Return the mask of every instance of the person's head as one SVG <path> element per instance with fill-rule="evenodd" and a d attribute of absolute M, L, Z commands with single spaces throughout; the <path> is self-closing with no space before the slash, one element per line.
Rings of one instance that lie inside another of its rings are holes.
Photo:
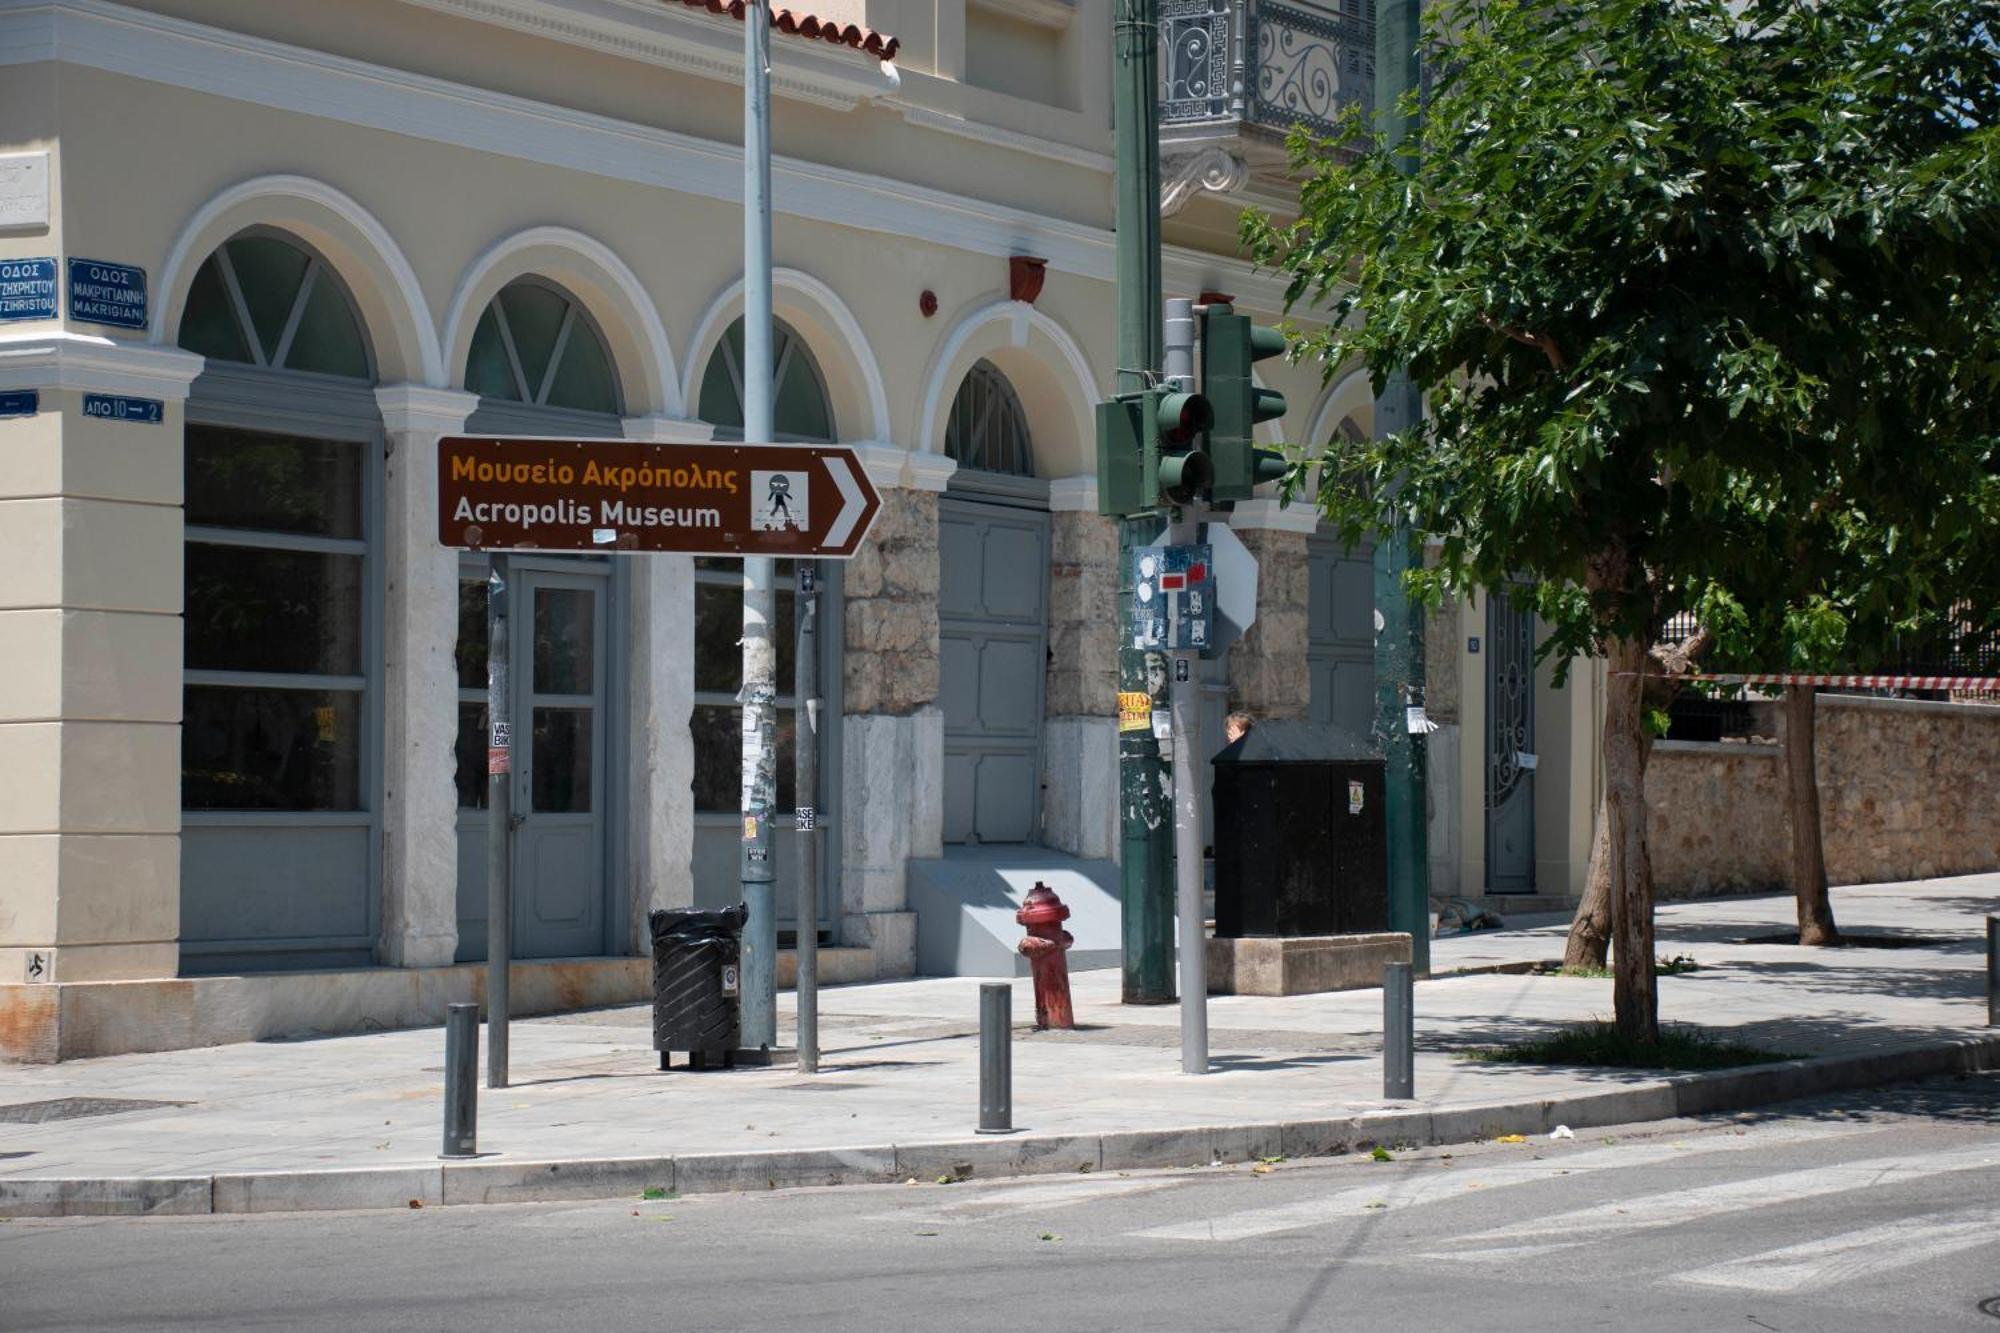
<path fill-rule="evenodd" d="M 1226 740 L 1230 743 L 1238 741 L 1254 727 L 1254 719 L 1248 712 L 1234 711 L 1227 715 L 1224 728 Z"/>

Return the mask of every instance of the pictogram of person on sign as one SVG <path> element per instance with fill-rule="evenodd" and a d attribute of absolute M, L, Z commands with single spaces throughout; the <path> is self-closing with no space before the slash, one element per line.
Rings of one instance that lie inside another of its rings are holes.
<path fill-rule="evenodd" d="M 755 471 L 752 480 L 752 494 L 755 498 L 752 528 L 759 531 L 801 531 L 807 528 L 809 521 L 807 510 L 807 479 L 802 472 L 768 471 Z"/>

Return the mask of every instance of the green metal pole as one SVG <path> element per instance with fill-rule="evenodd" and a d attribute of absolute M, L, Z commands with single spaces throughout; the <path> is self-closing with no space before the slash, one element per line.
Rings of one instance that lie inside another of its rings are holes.
<path fill-rule="evenodd" d="M 1423 705 L 1425 678 L 1424 629 L 1421 609 L 1409 598 L 1403 583 L 1405 572 L 1422 559 L 1420 536 L 1400 522 L 1375 545 L 1373 563 L 1375 603 L 1381 619 L 1375 646 L 1377 733 L 1387 762 L 1385 808 L 1389 870 L 1389 928 L 1410 933 L 1414 973 L 1428 975 L 1430 925 L 1427 852 L 1426 740 L 1408 729 L 1406 708 Z M 1406 92 L 1419 86 L 1421 0 L 1378 0 L 1375 57 L 1375 111 L 1378 125 L 1390 146 L 1405 144 L 1416 128 L 1415 117 L 1402 105 Z M 1422 390 L 1400 369 L 1390 377 L 1375 405 L 1375 436 L 1385 438 L 1418 424 L 1422 411 Z"/>
<path fill-rule="evenodd" d="M 1161 369 L 1164 355 L 1159 209 L 1157 0 L 1114 0 L 1114 115 L 1116 131 L 1116 194 L 1118 337 L 1117 389 L 1120 393 L 1142 390 Z M 1156 737 L 1150 729 L 1119 732 L 1121 840 L 1123 1003 L 1162 1004 L 1175 1001 L 1173 961 L 1172 824 L 1169 775 Z M 1133 550 L 1151 543 L 1161 528 L 1156 516 L 1121 520 L 1118 615 L 1120 691 L 1151 693 L 1145 653 L 1133 646 L 1130 625 Z M 1156 706 L 1166 707 L 1163 683 Z"/>

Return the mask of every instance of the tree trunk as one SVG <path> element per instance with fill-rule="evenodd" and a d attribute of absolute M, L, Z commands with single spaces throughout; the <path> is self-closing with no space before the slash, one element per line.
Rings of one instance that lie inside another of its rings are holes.
<path fill-rule="evenodd" d="M 1608 856 L 1608 818 L 1606 804 L 1600 799 L 1584 891 L 1567 940 L 1563 965 L 1566 969 L 1593 970 L 1605 967 L 1612 933 L 1613 911 Z M 1644 678 L 1643 708 L 1669 709 L 1713 639 L 1704 627 L 1682 643 L 1650 655 L 1660 671 Z M 1648 729 L 1642 733 L 1640 760 L 1642 774 L 1648 765 L 1654 737 Z M 1649 854 L 1646 872 L 1649 902 L 1651 898 L 1651 871 Z"/>
<path fill-rule="evenodd" d="M 1602 797 L 1597 810 L 1585 890 L 1573 921 L 1566 945 L 1563 966 L 1566 970 L 1587 971 L 1604 967 L 1607 961 L 1612 928 L 1612 900 L 1608 845 L 1609 824 L 1606 801 Z"/>
<path fill-rule="evenodd" d="M 1825 863 L 1815 760 L 1816 694 L 1811 686 L 1788 685 L 1785 692 L 1787 797 L 1791 835 L 1790 880 L 1796 897 L 1800 944 L 1829 947 L 1840 942 L 1830 903 Z"/>
<path fill-rule="evenodd" d="M 1620 1033 L 1633 1041 L 1654 1042 L 1658 1037 L 1657 985 L 1654 968 L 1654 929 L 1648 856 L 1646 851 L 1644 673 L 1648 663 L 1648 647 L 1642 640 L 1626 638 L 1611 642 L 1606 686 L 1603 749 L 1605 776 L 1604 815 L 1607 875 L 1613 907 L 1614 1014 Z"/>

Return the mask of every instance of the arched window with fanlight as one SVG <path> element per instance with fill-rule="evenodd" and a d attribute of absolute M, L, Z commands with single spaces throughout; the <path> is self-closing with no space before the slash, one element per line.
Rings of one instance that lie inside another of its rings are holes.
<path fill-rule="evenodd" d="M 1022 477 L 1035 476 L 1035 463 L 1027 419 L 1019 398 L 1004 373 L 983 358 L 972 366 L 956 393 L 946 427 L 945 452 L 963 468 L 982 472 Z"/>
<path fill-rule="evenodd" d="M 612 825 L 622 799 L 624 713 L 618 645 L 624 593 L 620 563 L 607 555 L 517 554 L 511 558 L 513 766 L 515 957 L 592 956 L 620 949 Z M 616 440 L 623 436 L 624 402 L 613 356 L 602 330 L 581 301 L 551 280 L 527 275 L 504 285 L 482 311 L 467 348 L 464 385 L 480 399 L 465 428 L 471 433 Z M 486 763 L 489 557 L 469 552 L 461 557 L 457 649 L 458 961 L 482 961 L 486 944 L 486 835 L 490 780 Z"/>
<path fill-rule="evenodd" d="M 177 335 L 179 346 L 208 358 L 187 402 L 185 431 L 184 682 L 182 741 L 182 967 L 188 973 L 368 964 L 378 927 L 379 795 L 379 543 L 382 443 L 371 346 L 357 308 L 337 272 L 305 242 L 276 230 L 254 229 L 230 238 L 204 260 L 191 283 Z"/>
<path fill-rule="evenodd" d="M 741 674 L 742 578 L 740 559 L 702 556 L 696 560 L 695 617 L 695 705 L 690 723 L 695 752 L 696 878 L 698 895 L 706 885 L 723 881 L 733 902 L 739 839 L 735 822 L 741 800 Z M 831 442 L 836 436 L 834 411 L 819 364 L 798 332 L 781 320 L 773 320 L 773 433 L 780 441 Z M 778 650 L 776 800 L 779 811 L 790 812 L 795 807 L 794 564 L 776 561 L 777 611 L 774 631 Z M 719 440 L 743 438 L 743 321 L 731 323 L 706 363 L 696 404 L 701 419 L 715 426 Z M 783 891 L 792 858 L 783 846 L 790 817 L 778 821 L 779 845 L 774 851 L 781 883 L 780 916 L 789 923 L 791 895 Z M 821 681 L 839 673 L 840 647 L 821 632 Z M 832 606 L 838 581 L 830 581 L 819 598 L 823 607 Z"/>

